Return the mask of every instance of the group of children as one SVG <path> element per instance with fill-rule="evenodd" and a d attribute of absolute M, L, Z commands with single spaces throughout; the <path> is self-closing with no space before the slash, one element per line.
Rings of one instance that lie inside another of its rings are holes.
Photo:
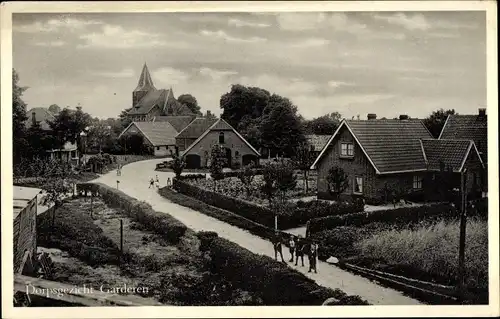
<path fill-rule="evenodd" d="M 289 250 L 291 256 L 289 262 L 293 262 L 295 257 L 295 265 L 296 267 L 300 256 L 302 266 L 304 266 L 304 254 L 307 254 L 309 261 L 309 272 L 313 271 L 317 274 L 317 251 L 318 247 L 317 243 L 313 241 L 308 243 L 299 235 L 296 240 L 292 234 L 288 242 Z M 282 262 L 285 262 L 283 257 L 282 248 L 282 238 L 279 232 L 276 232 L 273 242 L 274 249 L 275 255 L 275 259 L 278 260 L 278 253 L 281 257 Z"/>
<path fill-rule="evenodd" d="M 149 186 L 148 188 L 159 188 L 159 178 L 157 174 L 154 180 L 151 176 Z M 166 186 L 168 187 L 172 186 L 172 182 L 170 177 L 169 179 L 168 177 Z"/>

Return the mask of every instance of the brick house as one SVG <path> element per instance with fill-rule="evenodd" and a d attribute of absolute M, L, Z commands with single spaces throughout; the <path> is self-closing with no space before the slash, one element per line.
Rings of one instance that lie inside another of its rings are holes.
<path fill-rule="evenodd" d="M 485 167 L 484 174 L 482 177 L 482 185 L 485 191 L 487 191 L 487 176 L 488 178 L 487 169 L 488 160 L 487 151 L 487 117 L 485 108 L 478 108 L 478 114 L 466 115 L 449 115 L 447 118 L 439 137 L 439 139 L 462 139 L 473 140 L 478 150 Z"/>
<path fill-rule="evenodd" d="M 179 153 L 185 150 L 193 143 L 208 129 L 218 120 L 216 118 L 208 117 L 200 117 L 195 119 L 187 126 L 177 134 L 175 138 L 176 142 L 176 146 L 178 147 Z"/>
<path fill-rule="evenodd" d="M 367 120 L 343 120 L 337 129 L 314 162 L 311 169 L 318 169 L 318 199 L 331 199 L 329 188 L 326 178 L 331 167 L 337 166 L 343 169 L 348 176 L 349 187 L 343 192 L 342 196 L 362 197 L 367 199 L 382 200 L 386 189 L 390 189 L 405 193 L 430 191 L 431 187 L 436 185 L 432 181 L 440 171 L 442 165 L 453 170 L 454 175 L 460 176 L 460 173 L 467 169 L 469 181 L 475 181 L 467 186 L 472 189 L 481 174 L 484 167 L 475 144 L 472 140 L 435 140 L 421 121 L 417 119 L 410 119 L 406 116 L 402 115 L 399 120 L 377 120 L 376 115 L 370 114 Z"/>
<path fill-rule="evenodd" d="M 258 164 L 260 153 L 242 136 L 230 125 L 221 118 L 217 120 L 209 127 L 188 147 L 184 150 L 182 154 L 186 159 L 186 168 L 193 168 L 208 167 L 210 154 L 213 145 L 219 145 L 224 148 L 226 156 L 226 167 L 235 168 L 250 164 L 252 162 Z"/>
<path fill-rule="evenodd" d="M 305 136 L 308 146 L 309 145 L 311 153 L 315 157 L 319 156 L 319 155 L 321 151 L 328 141 L 330 137 L 330 135 L 320 135 L 313 134 L 309 135 Z"/>
<path fill-rule="evenodd" d="M 119 136 L 119 138 L 124 135 L 131 134 L 138 134 L 143 136 L 145 144 L 152 148 L 155 156 L 165 156 L 170 154 L 170 150 L 175 151 L 175 137 L 178 132 L 174 127 L 174 126 L 167 121 L 161 122 L 132 122 Z"/>
<path fill-rule="evenodd" d="M 37 204 L 38 195 L 41 191 L 41 189 L 26 187 L 13 186 L 13 232 L 14 274 L 30 274 L 34 272 L 33 263 L 37 255 L 36 230 Z"/>

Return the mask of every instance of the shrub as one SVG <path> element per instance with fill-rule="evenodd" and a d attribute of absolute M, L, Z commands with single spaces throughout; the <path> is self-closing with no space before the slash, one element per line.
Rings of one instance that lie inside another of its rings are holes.
<path fill-rule="evenodd" d="M 328 298 L 333 297 L 346 300 L 346 294 L 339 290 L 334 290 L 317 285 L 313 280 L 283 264 L 263 255 L 257 255 L 242 247 L 225 239 L 204 233 L 200 235 L 201 245 L 208 248 L 210 253 L 213 272 L 220 273 L 235 285 L 249 291 L 256 291 L 262 293 L 261 297 L 265 305 L 320 305 Z M 352 298 L 350 301 L 356 304 L 368 304 L 359 298 Z"/>
<path fill-rule="evenodd" d="M 311 234 L 325 230 L 332 229 L 341 226 L 359 226 L 368 224 L 374 222 L 388 222 L 394 224 L 414 223 L 432 217 L 457 217 L 458 214 L 455 208 L 448 204 L 437 204 L 428 206 L 408 207 L 368 212 L 353 213 L 349 214 L 316 218 L 311 219 L 309 222 L 308 232 Z"/>
<path fill-rule="evenodd" d="M 142 224 L 148 229 L 158 234 L 171 243 L 178 243 L 181 237 L 185 234 L 187 227 L 182 223 L 170 215 L 162 212 L 155 211 L 150 205 L 145 202 L 141 202 L 116 189 L 103 184 L 98 183 L 96 184 L 80 184 L 78 189 L 83 189 L 87 188 L 95 190 L 97 188 L 104 201 L 110 206 L 120 208 L 129 217 Z"/>
<path fill-rule="evenodd" d="M 175 178 L 182 180 L 199 179 L 206 179 L 206 175 L 204 174 L 184 174 L 186 175 L 182 175 L 178 177 Z"/>
<path fill-rule="evenodd" d="M 325 260 L 332 256 L 340 259 L 352 256 L 358 253 L 355 244 L 360 240 L 367 236 L 368 232 L 365 228 L 361 227 L 342 226 L 334 229 L 320 232 L 311 235 L 312 239 L 318 242 L 320 248 L 318 251 L 318 258 L 321 260 Z"/>

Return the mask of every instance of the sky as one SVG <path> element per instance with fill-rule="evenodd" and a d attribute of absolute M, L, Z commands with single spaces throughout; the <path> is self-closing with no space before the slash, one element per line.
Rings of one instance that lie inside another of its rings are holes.
<path fill-rule="evenodd" d="M 404 113 L 422 119 L 438 108 L 453 108 L 460 114 L 475 114 L 478 108 L 486 106 L 486 15 L 484 11 L 428 12 L 293 12 L 271 13 L 246 12 L 232 13 L 81 13 L 75 14 L 14 13 L 13 18 L 13 65 L 20 76 L 20 85 L 29 87 L 23 97 L 28 109 L 56 104 L 73 108 L 78 104 L 94 117 L 116 117 L 123 109 L 131 107 L 133 91 L 137 84 L 143 65 L 147 63 L 156 89 L 172 88 L 175 96 L 188 93 L 196 98 L 203 111 L 220 114 L 220 96 L 230 91 L 232 84 L 257 86 L 290 99 L 305 118 L 309 119 L 336 111 L 346 118 L 359 115 L 365 119 L 367 113 L 376 113 L 378 117 L 392 118 Z"/>

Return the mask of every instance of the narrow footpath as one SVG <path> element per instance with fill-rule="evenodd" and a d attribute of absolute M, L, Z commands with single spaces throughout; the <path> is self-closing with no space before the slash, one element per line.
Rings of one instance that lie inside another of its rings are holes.
<path fill-rule="evenodd" d="M 242 229 L 213 218 L 186 207 L 178 205 L 159 195 L 157 189 L 149 188 L 149 179 L 158 175 L 160 182 L 160 187 L 165 186 L 168 177 L 172 178 L 175 174 L 168 172 L 154 172 L 155 165 L 165 159 L 153 159 L 129 164 L 123 167 L 121 176 L 116 176 L 116 170 L 110 172 L 93 181 L 102 183 L 117 188 L 117 179 L 119 189 L 128 195 L 147 202 L 157 211 L 168 213 L 196 231 L 215 231 L 222 237 L 232 241 L 255 253 L 269 256 L 274 258 L 273 248 L 271 243 Z M 418 305 L 423 303 L 404 295 L 400 292 L 393 289 L 383 287 L 367 279 L 345 271 L 335 266 L 319 261 L 317 274 L 307 272 L 309 267 L 305 259 L 305 267 L 295 266 L 290 263 L 288 265 L 296 269 L 315 281 L 320 285 L 334 289 L 338 288 L 350 295 L 358 295 L 373 305 Z M 289 258 L 288 251 L 284 249 L 284 256 L 286 260 Z"/>

